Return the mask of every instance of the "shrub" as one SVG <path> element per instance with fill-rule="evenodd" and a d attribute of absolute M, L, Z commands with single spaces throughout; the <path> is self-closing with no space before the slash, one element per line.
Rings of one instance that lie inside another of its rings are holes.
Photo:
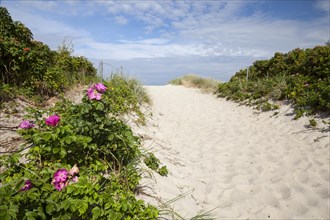
<path fill-rule="evenodd" d="M 43 110 L 30 109 L 30 113 L 21 125 L 19 132 L 31 147 L 25 155 L 27 160 L 24 164 L 20 159 L 24 154 L 19 153 L 3 156 L 0 159 L 2 170 L 0 178 L 0 192 L 1 196 L 0 207 L 0 219 L 121 219 L 156 219 L 159 211 L 154 207 L 136 199 L 134 193 L 141 177 L 136 167 L 141 160 L 142 155 L 139 149 L 140 143 L 138 138 L 134 136 L 130 128 L 117 118 L 114 114 L 110 114 L 113 109 L 112 104 L 119 100 L 110 94 L 116 89 L 111 89 L 110 83 L 92 85 L 84 97 L 81 104 L 73 104 L 67 100 L 56 105 L 53 109 Z M 94 99 L 90 92 L 99 95 L 100 99 Z M 163 167 L 161 172 L 166 173 Z"/>
<path fill-rule="evenodd" d="M 251 101 L 260 99 L 264 100 L 279 100 L 288 99 L 293 101 L 296 115 L 296 119 L 300 117 L 305 113 L 310 114 L 314 114 L 320 111 L 330 113 L 330 60 L 330 46 L 318 46 L 312 49 L 296 49 L 285 54 L 281 53 L 276 53 L 271 59 L 267 60 L 256 61 L 249 69 L 249 78 L 246 82 L 246 69 L 238 71 L 227 83 L 219 84 L 217 92 L 219 96 L 239 101 L 243 101 L 247 99 Z M 262 108 L 272 110 L 273 108 L 270 104 L 265 103 Z"/>
<path fill-rule="evenodd" d="M 33 35 L 31 31 L 21 23 L 17 21 L 13 21 L 6 8 L 0 6 L 0 83 L 5 84 L 13 88 L 13 92 L 12 97 L 15 97 L 17 90 L 23 88 L 30 88 L 34 95 L 43 96 L 43 97 L 56 95 L 64 91 L 74 84 L 79 83 L 88 83 L 96 78 L 96 71 L 91 62 L 83 57 L 75 57 L 71 55 L 72 51 L 72 45 L 64 43 L 59 47 L 58 51 L 53 51 L 46 45 L 33 39 Z M 0 91 L 0 102 L 7 99 L 6 93 L 1 86 Z"/>

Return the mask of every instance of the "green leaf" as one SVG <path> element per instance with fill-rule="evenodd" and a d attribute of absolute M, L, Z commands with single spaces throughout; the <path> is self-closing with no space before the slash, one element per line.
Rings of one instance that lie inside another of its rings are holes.
<path fill-rule="evenodd" d="M 75 187 L 71 185 L 69 185 L 66 189 L 68 194 L 69 194 L 74 191 Z"/>
<path fill-rule="evenodd" d="M 41 138 L 46 141 L 49 141 L 52 136 L 52 133 L 50 132 L 42 132 L 44 133 L 40 133 Z"/>
<path fill-rule="evenodd" d="M 66 200 L 62 202 L 62 207 L 63 207 L 65 211 L 70 207 L 70 202 L 67 200 Z"/>
<path fill-rule="evenodd" d="M 112 134 L 111 133 L 108 137 L 108 140 L 111 141 L 114 139 L 114 135 Z"/>
<path fill-rule="evenodd" d="M 60 148 L 53 148 L 53 153 L 56 154 L 62 149 Z"/>
<path fill-rule="evenodd" d="M 111 203 L 106 203 L 104 209 L 109 209 L 111 207 Z"/>
<path fill-rule="evenodd" d="M 63 148 L 61 148 L 60 155 L 61 158 L 64 158 L 67 154 L 66 150 Z"/>
<path fill-rule="evenodd" d="M 72 141 L 71 136 L 68 136 L 64 138 L 64 142 L 67 144 L 70 144 Z"/>
<path fill-rule="evenodd" d="M 39 196 L 40 195 L 36 192 L 30 192 L 30 190 L 27 194 L 27 197 L 33 200 L 37 200 Z"/>
<path fill-rule="evenodd" d="M 78 210 L 80 214 L 81 215 L 82 215 L 87 211 L 88 207 L 88 206 L 87 202 L 83 201 L 81 201 L 81 205 L 79 209 Z"/>
<path fill-rule="evenodd" d="M 38 213 L 38 217 L 39 215 L 43 220 L 46 219 L 46 215 L 41 211 L 39 211 Z"/>
<path fill-rule="evenodd" d="M 52 132 L 51 137 L 54 142 L 58 137 L 59 136 L 55 133 L 53 133 Z"/>
<path fill-rule="evenodd" d="M 54 204 L 50 203 L 46 206 L 46 210 L 47 214 L 51 215 L 52 213 L 55 209 L 55 208 Z"/>
<path fill-rule="evenodd" d="M 104 104 L 102 102 L 98 102 L 96 108 L 98 110 L 103 110 L 104 108 Z"/>
<path fill-rule="evenodd" d="M 70 204 L 70 209 L 73 213 L 74 212 L 80 207 L 80 205 L 79 201 L 72 199 L 69 200 Z"/>
<path fill-rule="evenodd" d="M 8 210 L 8 206 L 4 205 L 1 205 L 0 207 L 0 211 L 7 211 Z"/>
<path fill-rule="evenodd" d="M 101 209 L 98 207 L 94 207 L 92 211 L 93 217 L 92 215 L 92 219 L 98 219 L 98 218 L 101 214 Z"/>

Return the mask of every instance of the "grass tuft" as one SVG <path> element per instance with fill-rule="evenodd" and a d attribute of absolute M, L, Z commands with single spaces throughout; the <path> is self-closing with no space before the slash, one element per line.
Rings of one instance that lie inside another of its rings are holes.
<path fill-rule="evenodd" d="M 195 74 L 189 74 L 179 78 L 175 79 L 171 81 L 170 80 L 170 84 L 175 85 L 182 85 L 188 87 L 192 87 L 201 89 L 202 91 L 209 92 L 213 93 L 217 91 L 218 87 L 221 82 L 217 80 L 209 78 L 204 78 L 199 76 Z"/>

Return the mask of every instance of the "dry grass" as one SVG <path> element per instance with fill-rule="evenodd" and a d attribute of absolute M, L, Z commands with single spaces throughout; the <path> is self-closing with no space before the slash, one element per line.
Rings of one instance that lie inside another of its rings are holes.
<path fill-rule="evenodd" d="M 175 79 L 171 81 L 170 80 L 170 84 L 175 85 L 182 85 L 187 87 L 191 87 L 198 88 L 205 92 L 208 92 L 213 93 L 217 91 L 218 87 L 218 86 L 221 82 L 217 80 L 209 78 L 204 78 L 199 76 L 195 74 L 189 74 L 179 78 Z"/>

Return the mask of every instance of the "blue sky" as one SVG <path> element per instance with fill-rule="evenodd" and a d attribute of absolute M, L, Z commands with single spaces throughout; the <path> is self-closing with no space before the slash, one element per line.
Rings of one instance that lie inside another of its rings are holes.
<path fill-rule="evenodd" d="M 87 57 L 98 67 L 99 61 L 103 60 L 107 64 L 103 67 L 106 75 L 122 66 L 126 73 L 140 80 L 145 84 L 161 85 L 176 77 L 191 73 L 226 81 L 237 71 L 250 65 L 256 60 L 269 58 L 273 56 L 275 52 L 287 52 L 295 48 L 309 48 L 319 45 L 324 45 L 330 38 L 329 0 L 226 0 L 198 0 L 191 1 L 179 0 L 175 1 L 167 0 L 154 1 L 150 0 L 141 1 L 137 0 L 100 1 L 96 0 L 51 1 L 25 0 L 2 0 L 0 4 L 8 9 L 13 19 L 21 21 L 33 32 L 35 39 L 44 42 L 54 50 L 65 40 L 72 43 L 74 47 L 74 55 Z"/>

